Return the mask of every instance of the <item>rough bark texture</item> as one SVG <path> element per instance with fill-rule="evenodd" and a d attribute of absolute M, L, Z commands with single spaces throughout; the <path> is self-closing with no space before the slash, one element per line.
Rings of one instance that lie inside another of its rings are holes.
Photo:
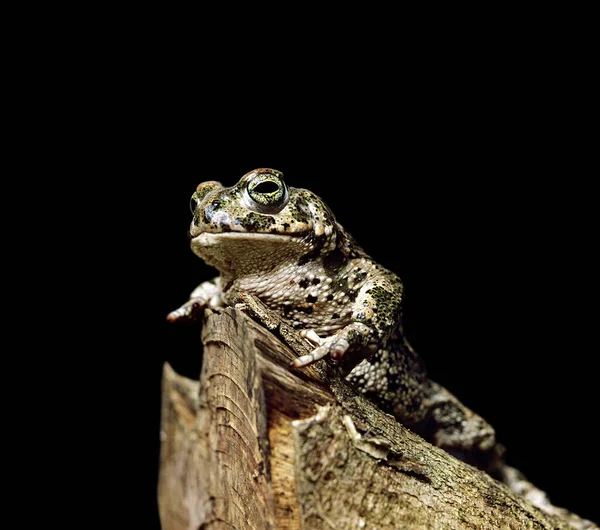
<path fill-rule="evenodd" d="M 237 309 L 230 308 L 218 313 L 208 313 L 203 324 L 204 364 L 199 384 L 181 377 L 165 364 L 163 383 L 161 466 L 159 481 L 159 508 L 163 529 L 342 529 L 557 529 L 598 527 L 565 512 L 569 519 L 546 513 L 503 484 L 433 446 L 385 414 L 349 387 L 327 361 L 293 373 L 286 366 L 296 355 L 263 325 L 276 332 L 298 351 L 306 347 L 295 333 L 264 313 L 246 298 L 246 310 L 264 324 L 258 325 Z"/>

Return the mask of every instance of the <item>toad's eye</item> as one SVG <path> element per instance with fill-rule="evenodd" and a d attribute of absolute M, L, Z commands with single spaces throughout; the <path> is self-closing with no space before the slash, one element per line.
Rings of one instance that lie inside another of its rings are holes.
<path fill-rule="evenodd" d="M 287 204 L 288 198 L 288 190 L 283 180 L 283 175 L 278 171 L 270 170 L 268 171 L 262 171 L 253 175 L 249 178 L 246 190 L 249 206 L 254 209 L 262 213 L 277 213 Z"/>
<path fill-rule="evenodd" d="M 280 191 L 280 186 L 276 182 L 269 180 L 265 180 L 255 185 L 252 189 L 252 194 L 257 194 L 260 196 L 264 195 L 269 196 L 275 194 Z"/>

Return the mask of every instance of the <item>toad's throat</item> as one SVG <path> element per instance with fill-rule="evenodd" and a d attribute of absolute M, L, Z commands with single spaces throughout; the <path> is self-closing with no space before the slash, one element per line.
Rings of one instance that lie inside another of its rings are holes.
<path fill-rule="evenodd" d="M 296 263 L 312 249 L 310 242 L 291 235 L 238 232 L 230 232 L 216 233 L 204 232 L 191 239 L 192 251 L 208 264 L 233 277 L 244 275 L 259 274 L 263 275 L 270 274 L 275 269 L 288 266 Z"/>

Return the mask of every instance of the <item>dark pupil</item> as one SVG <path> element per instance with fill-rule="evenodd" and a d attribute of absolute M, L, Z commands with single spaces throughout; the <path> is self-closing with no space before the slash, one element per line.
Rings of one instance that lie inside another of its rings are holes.
<path fill-rule="evenodd" d="M 263 181 L 256 186 L 253 190 L 253 192 L 261 194 L 269 194 L 278 191 L 279 187 L 275 182 L 271 181 Z"/>

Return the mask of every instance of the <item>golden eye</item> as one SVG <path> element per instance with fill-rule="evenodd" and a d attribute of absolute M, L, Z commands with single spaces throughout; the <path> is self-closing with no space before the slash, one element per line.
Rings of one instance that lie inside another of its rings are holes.
<path fill-rule="evenodd" d="M 280 192 L 280 186 L 276 182 L 269 180 L 264 181 L 260 182 L 253 187 L 251 191 L 252 195 L 256 194 L 260 196 L 264 195 L 269 196 L 275 195 Z"/>
<path fill-rule="evenodd" d="M 264 172 L 258 173 L 248 181 L 246 190 L 252 206 L 258 211 L 264 213 L 277 213 L 287 204 L 288 198 L 288 190 L 283 180 L 283 176 L 280 172 L 272 170 L 274 172 Z"/>

